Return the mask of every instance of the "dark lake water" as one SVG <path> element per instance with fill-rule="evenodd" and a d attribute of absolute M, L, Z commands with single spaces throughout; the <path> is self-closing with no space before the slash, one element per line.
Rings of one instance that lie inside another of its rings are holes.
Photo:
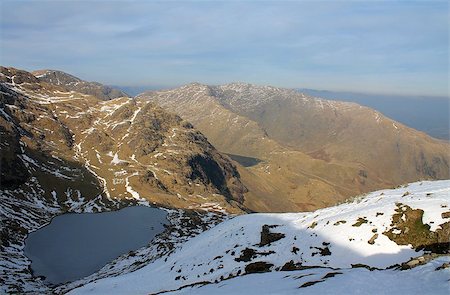
<path fill-rule="evenodd" d="M 99 213 L 67 214 L 55 217 L 50 224 L 34 232 L 30 233 L 25 242 L 25 254 L 32 261 L 31 268 L 36 276 L 45 276 L 48 283 L 57 284 L 76 280 L 96 272 L 106 264 L 121 255 L 140 248 L 146 245 L 158 234 L 164 230 L 164 224 L 168 224 L 166 211 L 160 209 L 141 206 L 126 207 L 118 211 Z"/>
<path fill-rule="evenodd" d="M 263 161 L 259 159 L 251 157 L 244 156 L 232 154 L 228 154 L 226 153 L 230 158 L 245 167 L 249 167 L 254 166 Z"/>

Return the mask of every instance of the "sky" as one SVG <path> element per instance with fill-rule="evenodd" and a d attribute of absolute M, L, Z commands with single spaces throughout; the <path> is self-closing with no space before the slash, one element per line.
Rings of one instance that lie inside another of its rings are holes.
<path fill-rule="evenodd" d="M 135 86 L 139 85 L 176 86 L 192 82 L 211 84 L 222 84 L 236 81 L 290 88 L 305 88 L 380 93 L 448 96 L 449 38 L 449 1 L 343 1 L 103 1 L 0 1 L 0 64 L 28 70 L 45 69 L 59 69 L 86 80 L 113 85 Z"/>

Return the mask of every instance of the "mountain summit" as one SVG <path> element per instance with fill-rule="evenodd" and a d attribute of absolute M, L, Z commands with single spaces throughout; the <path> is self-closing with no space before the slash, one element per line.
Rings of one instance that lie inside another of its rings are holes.
<path fill-rule="evenodd" d="M 88 82 L 80 79 L 67 73 L 61 71 L 53 70 L 38 70 L 31 73 L 34 75 L 41 81 L 45 82 L 62 87 L 68 91 L 73 91 L 94 96 L 102 100 L 108 100 L 117 98 L 122 97 L 129 97 L 126 93 L 118 89 L 95 82 Z"/>

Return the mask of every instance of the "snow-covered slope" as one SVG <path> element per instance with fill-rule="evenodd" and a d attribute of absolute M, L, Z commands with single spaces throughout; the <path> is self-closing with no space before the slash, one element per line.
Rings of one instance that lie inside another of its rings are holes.
<path fill-rule="evenodd" d="M 412 293 L 444 293 L 448 291 L 449 270 L 444 263 L 449 261 L 448 255 L 434 260 L 437 254 L 427 254 L 433 252 L 448 254 L 450 206 L 450 180 L 418 182 L 395 189 L 374 192 L 348 203 L 308 213 L 262 214 L 248 214 L 228 220 L 190 240 L 168 257 L 163 257 L 134 272 L 97 281 L 74 290 L 70 294 L 145 294 L 181 290 L 180 294 L 192 293 L 215 294 L 220 291 L 224 294 L 248 294 L 251 287 L 257 288 L 250 293 L 271 294 L 295 293 L 301 285 L 311 292 L 376 293 L 408 290 Z M 408 260 L 410 264 L 426 264 L 411 270 L 399 270 Z M 271 271 L 271 274 L 242 276 L 246 274 Z M 442 270 L 434 270 L 444 264 Z M 349 289 L 341 285 L 350 284 Z M 294 271 L 279 273 L 275 271 L 286 271 Z M 208 285 L 199 289 L 200 285 Z M 419 256 L 417 260 L 409 261 Z"/>
<path fill-rule="evenodd" d="M 344 294 L 421 294 L 445 295 L 449 293 L 450 289 L 448 281 L 449 275 L 449 269 L 439 268 L 445 263 L 449 263 L 449 257 L 442 257 L 425 265 L 412 269 L 403 271 L 391 270 L 377 270 L 371 271 L 363 268 L 341 269 L 337 271 L 329 268 L 315 268 L 289 272 L 274 272 L 248 275 L 214 284 L 189 287 L 164 294 L 227 295 L 237 295 L 260 294 L 282 295 L 299 294 L 305 295 Z"/>

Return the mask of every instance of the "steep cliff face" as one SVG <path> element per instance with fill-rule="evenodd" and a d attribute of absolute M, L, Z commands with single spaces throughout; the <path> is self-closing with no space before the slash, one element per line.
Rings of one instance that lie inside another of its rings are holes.
<path fill-rule="evenodd" d="M 208 86 L 195 83 L 172 90 L 142 93 L 139 97 L 148 99 L 192 122 L 220 151 L 231 154 L 252 157 L 263 161 L 251 167 L 239 167 L 243 179 L 249 189 L 246 200 L 246 206 L 259 211 L 284 211 L 309 210 L 330 205 L 345 198 L 377 189 L 390 187 L 422 179 L 449 179 L 449 144 L 407 127 L 384 116 L 375 110 L 352 103 L 325 100 L 304 95 L 293 90 L 239 83 L 217 86 Z"/>

